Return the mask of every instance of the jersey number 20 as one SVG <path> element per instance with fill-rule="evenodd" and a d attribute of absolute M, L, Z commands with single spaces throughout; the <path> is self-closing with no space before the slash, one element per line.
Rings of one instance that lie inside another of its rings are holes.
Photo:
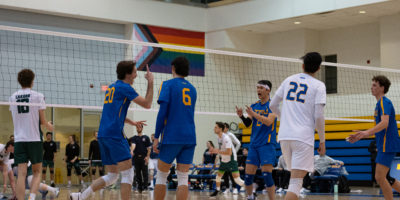
<path fill-rule="evenodd" d="M 298 102 L 305 103 L 305 99 L 303 99 L 302 100 L 301 95 L 306 95 L 308 88 L 309 87 L 305 84 L 299 84 L 296 82 L 290 82 L 290 85 L 294 86 L 288 92 L 286 99 L 291 101 L 295 101 L 296 100 Z M 292 98 L 291 93 L 295 93 L 295 97 L 293 97 Z M 301 90 L 297 92 L 297 90 L 300 85 Z"/>
<path fill-rule="evenodd" d="M 183 104 L 186 106 L 191 106 L 191 97 L 185 92 L 190 92 L 190 89 L 188 88 L 183 88 L 182 92 L 182 96 Z"/>
<path fill-rule="evenodd" d="M 112 88 L 108 88 L 106 93 L 105 96 L 104 104 L 111 103 L 113 102 L 113 98 L 115 90 L 115 89 L 113 86 Z"/>

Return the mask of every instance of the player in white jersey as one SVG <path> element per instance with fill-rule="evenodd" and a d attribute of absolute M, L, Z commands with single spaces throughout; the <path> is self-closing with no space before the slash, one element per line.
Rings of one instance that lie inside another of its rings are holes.
<path fill-rule="evenodd" d="M 11 165 L 11 160 L 9 159 L 10 155 L 10 153 L 13 153 L 14 151 L 14 141 L 12 140 L 10 140 L 6 145 L 2 144 L 0 144 L 0 170 L 2 171 L 3 177 L 3 192 L 4 193 L 0 194 L 0 198 L 1 198 L 5 197 L 2 195 L 6 192 L 7 186 L 7 175 L 10 182 L 11 187 L 13 194 L 14 198 L 16 194 L 15 187 L 15 182 L 13 173 Z"/>
<path fill-rule="evenodd" d="M 235 158 L 237 158 L 237 153 L 239 150 L 241 146 L 241 143 L 237 137 L 231 132 L 229 130 L 230 127 L 228 123 L 224 123 L 225 127 L 223 131 L 224 133 L 225 134 L 229 136 L 231 140 L 234 147 L 233 152 Z M 237 184 L 235 183 L 231 172 L 227 172 L 229 173 L 225 173 L 223 177 L 226 187 L 229 188 L 229 180 L 230 178 L 233 194 L 238 194 Z M 237 162 L 237 159 L 236 160 Z"/>
<path fill-rule="evenodd" d="M 228 171 L 232 173 L 234 180 L 238 185 L 243 186 L 244 184 L 243 180 L 240 177 L 236 155 L 237 154 L 233 154 L 233 145 L 231 140 L 229 136 L 224 133 L 223 131 L 225 127 L 224 123 L 220 122 L 216 122 L 216 124 L 214 128 L 214 132 L 218 135 L 219 150 L 218 148 L 214 148 L 211 152 L 214 154 L 218 154 L 221 158 L 221 162 L 218 171 L 216 179 L 216 191 L 210 195 L 210 197 L 214 197 L 218 195 L 220 191 L 221 180 L 224 173 Z"/>
<path fill-rule="evenodd" d="M 53 131 L 53 127 L 51 123 L 46 121 L 45 112 L 45 103 L 43 94 L 37 92 L 32 90 L 35 75 L 31 69 L 23 69 L 18 74 L 18 81 L 22 88 L 12 95 L 9 100 L 10 103 L 27 103 L 42 104 L 40 105 L 27 106 L 23 105 L 11 105 L 10 110 L 12 114 L 14 129 L 15 144 L 14 161 L 18 166 L 18 176 L 16 189 L 17 193 L 17 199 L 24 199 L 25 195 L 25 182 L 27 171 L 27 164 L 29 160 L 32 164 L 33 176 L 29 199 L 35 199 L 40 181 L 40 176 L 42 165 L 43 147 L 42 140 L 42 134 L 40 128 L 40 124 L 44 125 L 49 131 Z"/>
<path fill-rule="evenodd" d="M 311 52 L 302 57 L 304 73 L 296 74 L 291 76 L 284 80 L 273 97 L 270 107 L 272 111 L 280 117 L 280 125 L 278 139 L 280 142 L 283 156 L 291 173 L 291 177 L 289 187 L 285 199 L 298 199 L 302 184 L 303 179 L 307 172 L 312 172 L 314 167 L 314 140 L 315 128 L 318 132 L 320 141 L 319 150 L 325 153 L 325 130 L 324 107 L 326 103 L 326 88 L 323 82 L 319 81 L 315 77 L 316 72 L 320 69 L 320 65 L 322 61 L 321 55 L 316 52 Z M 281 110 L 279 110 L 279 103 L 283 101 Z"/>

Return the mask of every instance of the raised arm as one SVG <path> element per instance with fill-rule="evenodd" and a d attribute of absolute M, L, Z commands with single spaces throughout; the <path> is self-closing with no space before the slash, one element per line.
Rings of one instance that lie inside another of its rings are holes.
<path fill-rule="evenodd" d="M 144 98 L 140 96 L 136 97 L 133 101 L 140 106 L 148 109 L 152 107 L 151 106 L 153 99 L 153 89 L 154 75 L 150 71 L 148 66 L 146 66 L 147 70 L 145 77 L 148 82 L 147 90 L 146 95 Z"/>

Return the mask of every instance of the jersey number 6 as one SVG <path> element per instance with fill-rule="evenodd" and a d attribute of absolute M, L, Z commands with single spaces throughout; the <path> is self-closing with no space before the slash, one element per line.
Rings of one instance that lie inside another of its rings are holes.
<path fill-rule="evenodd" d="M 183 104 L 186 106 L 191 106 L 191 97 L 187 94 L 186 93 L 186 92 L 190 92 L 190 89 L 188 88 L 183 88 L 182 92 L 182 96 Z"/>
<path fill-rule="evenodd" d="M 299 84 L 296 82 L 290 82 L 290 85 L 294 86 L 288 92 L 286 99 L 292 101 L 296 101 L 301 103 L 305 103 L 305 99 L 303 99 L 302 100 L 301 95 L 306 95 L 308 88 L 309 87 L 305 84 Z M 301 89 L 298 93 L 297 90 L 299 86 L 304 89 Z M 295 93 L 296 95 L 296 97 L 292 97 L 291 94 L 291 93 Z"/>

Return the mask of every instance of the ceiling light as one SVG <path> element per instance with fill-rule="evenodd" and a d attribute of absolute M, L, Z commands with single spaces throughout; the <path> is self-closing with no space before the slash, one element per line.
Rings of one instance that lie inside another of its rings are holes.
<path fill-rule="evenodd" d="M 360 13 L 358 14 L 365 14 L 367 12 L 363 10 L 358 12 Z"/>
<path fill-rule="evenodd" d="M 296 21 L 295 20 L 294 24 L 298 25 L 302 23 L 300 21 Z"/>

